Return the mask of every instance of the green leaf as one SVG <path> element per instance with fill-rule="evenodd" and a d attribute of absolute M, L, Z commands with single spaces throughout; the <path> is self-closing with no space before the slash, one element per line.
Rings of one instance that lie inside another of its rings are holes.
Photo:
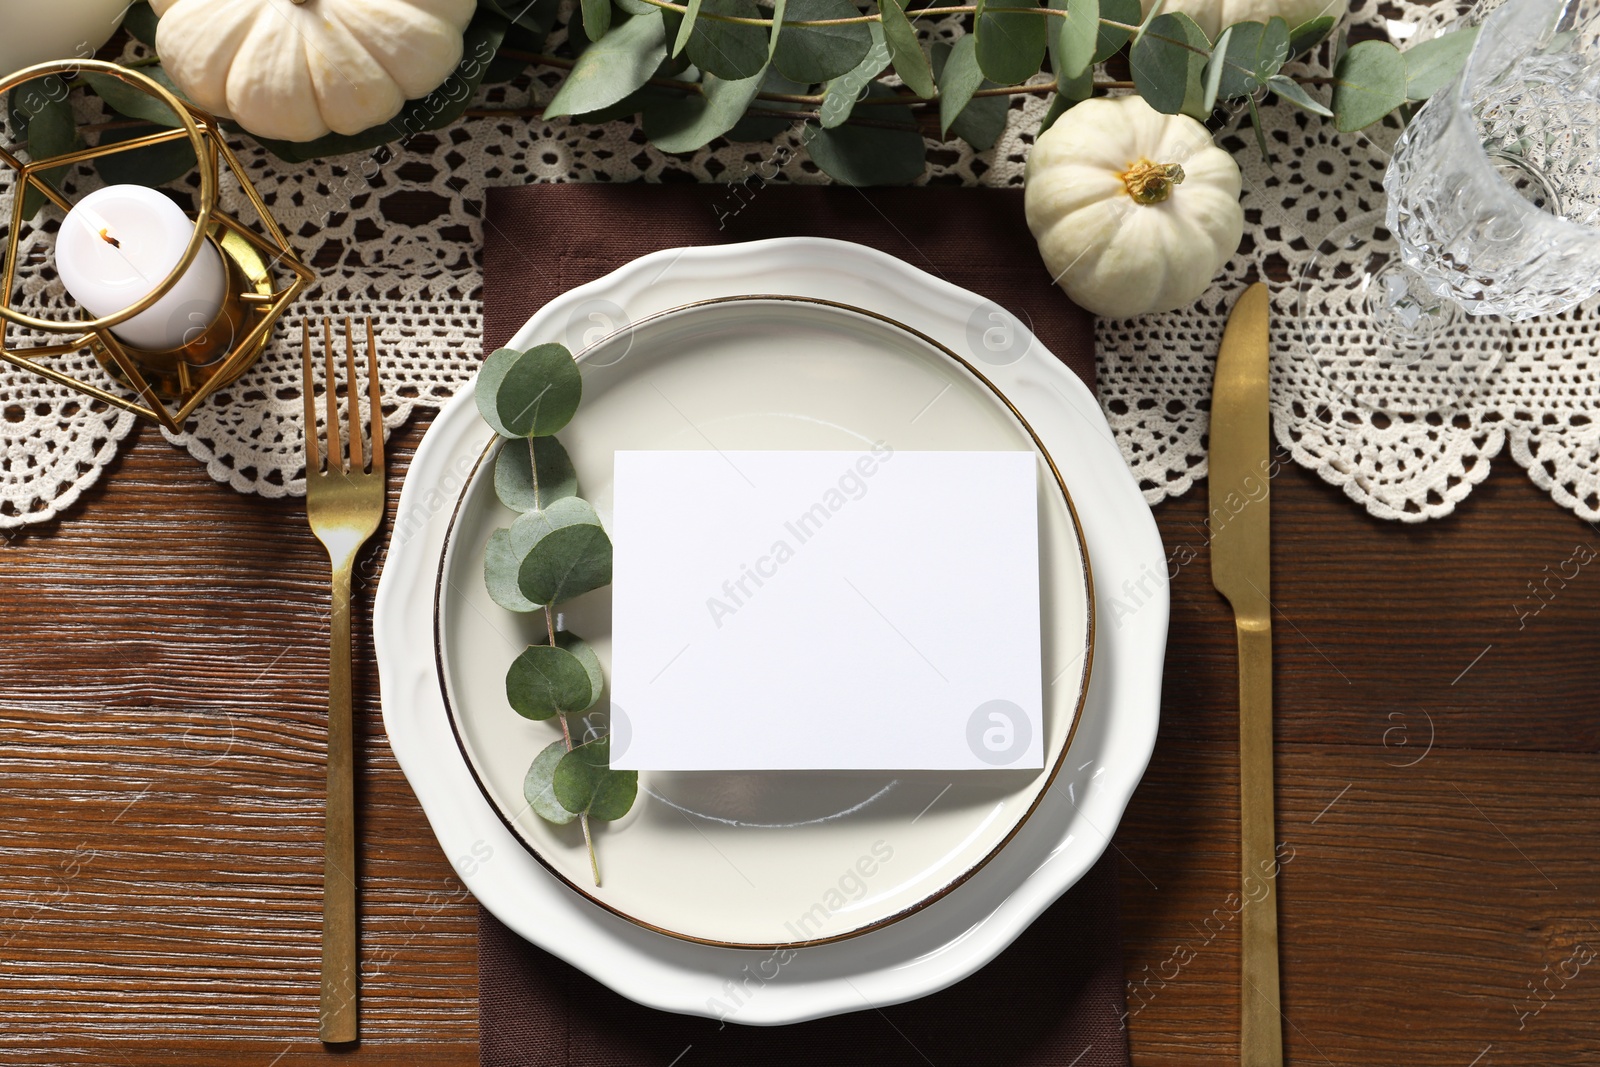
<path fill-rule="evenodd" d="M 987 0 L 978 0 L 973 32 L 978 63 L 984 74 L 999 84 L 1008 85 L 1024 82 L 1041 68 L 1047 49 L 1048 35 L 1045 16 L 1017 11 L 990 11 Z M 1026 7 L 1025 0 L 1002 0 L 1000 7 Z"/>
<path fill-rule="evenodd" d="M 933 69 L 940 86 L 941 135 L 953 133 L 980 152 L 993 146 L 1005 129 L 1010 101 L 1005 97 L 973 97 L 977 89 L 990 87 L 994 84 L 983 77 L 977 66 L 971 35 L 964 35 L 952 46 L 939 41 L 932 45 Z"/>
<path fill-rule="evenodd" d="M 974 94 L 984 81 L 983 74 L 977 63 L 974 38 L 969 34 L 957 39 L 952 46 L 947 46 L 947 58 L 942 59 L 942 67 L 938 75 L 941 133 L 946 135 L 956 120 L 969 105 Z M 936 45 L 935 60 L 940 61 L 941 53 Z"/>
<path fill-rule="evenodd" d="M 872 49 L 874 38 L 866 23 L 826 26 L 795 26 L 797 22 L 859 17 L 861 13 L 849 0 L 788 0 L 784 18 L 791 24 L 785 27 L 772 55 L 773 64 L 788 77 L 804 84 L 817 84 L 845 75 L 857 67 Z"/>
<path fill-rule="evenodd" d="M 181 178 L 197 166 L 196 156 L 187 138 L 178 139 L 96 158 L 96 169 L 107 184 L 138 184 L 155 188 Z M 163 132 L 163 127 L 152 125 L 102 131 L 99 144 L 119 143 Z"/>
<path fill-rule="evenodd" d="M 1302 86 L 1289 77 L 1279 74 L 1268 79 L 1266 87 L 1291 103 L 1307 111 L 1323 117 L 1333 117 L 1333 112 L 1325 105 L 1315 98 Z"/>
<path fill-rule="evenodd" d="M 1271 162 L 1271 156 L 1266 139 L 1263 125 L 1257 102 L 1254 96 L 1245 97 L 1247 103 L 1253 132 L 1261 156 L 1264 161 Z"/>
<path fill-rule="evenodd" d="M 88 84 L 113 110 L 126 117 L 140 119 L 167 127 L 180 127 L 183 120 L 163 101 L 110 75 L 85 71 L 82 76 Z M 141 68 L 141 73 L 162 85 L 182 100 L 185 96 L 159 67 Z"/>
<path fill-rule="evenodd" d="M 435 90 L 422 98 L 409 101 L 394 119 L 360 132 L 348 135 L 332 133 L 308 142 L 291 142 L 256 137 L 255 141 L 286 162 L 299 163 L 371 149 L 422 132 L 439 129 L 454 123 L 468 107 L 491 67 L 509 26 L 506 18 L 484 6 L 479 8 L 464 33 L 462 61 L 451 75 Z"/>
<path fill-rule="evenodd" d="M 1229 99 L 1251 94 L 1263 87 L 1269 78 L 1277 74 L 1289 55 L 1289 34 L 1287 24 L 1280 18 L 1274 17 L 1266 23 L 1245 22 L 1228 27 L 1214 49 L 1207 73 L 1209 78 L 1213 67 L 1220 67 L 1219 97 Z"/>
<path fill-rule="evenodd" d="M 1451 83 L 1462 70 L 1475 42 L 1479 29 L 1477 25 L 1460 30 L 1449 32 L 1418 44 L 1403 53 L 1405 68 L 1405 87 L 1407 99 L 1411 101 L 1422 101 Z"/>
<path fill-rule="evenodd" d="M 573 814 L 584 814 L 601 821 L 610 821 L 623 817 L 631 807 L 637 795 L 637 771 L 613 771 L 609 765 L 609 738 L 602 737 L 576 747 L 562 757 L 553 774 L 553 792 L 559 803 Z"/>
<path fill-rule="evenodd" d="M 545 720 L 558 713 L 576 713 L 586 711 L 598 701 L 603 690 L 604 680 L 598 657 L 593 648 L 572 634 L 564 632 L 557 635 L 557 645 L 536 645 L 526 648 L 513 662 L 506 677 L 506 693 L 509 704 L 520 715 L 531 720 Z"/>
<path fill-rule="evenodd" d="M 1216 42 L 1204 71 L 1204 89 L 1202 107 L 1208 112 L 1214 108 L 1220 91 L 1224 72 L 1228 69 L 1227 53 L 1235 28 L 1231 26 L 1224 29 Z"/>
<path fill-rule="evenodd" d="M 522 562 L 533 542 L 529 539 L 537 530 L 528 528 L 516 533 L 514 528 L 502 528 L 492 531 L 487 541 L 485 552 L 485 583 L 491 599 L 502 608 L 516 613 L 529 613 L 537 610 L 542 606 L 522 595 L 518 580 Z"/>
<path fill-rule="evenodd" d="M 1161 14 L 1150 22 L 1149 29 L 1133 46 L 1130 53 L 1130 65 L 1137 91 L 1155 110 L 1167 114 L 1183 113 L 1202 119 L 1208 114 L 1203 108 L 1204 96 L 1203 73 L 1211 48 L 1209 40 L 1189 16 L 1179 13 Z"/>
<path fill-rule="evenodd" d="M 525 598 L 539 605 L 551 605 L 610 584 L 612 572 L 612 546 L 592 506 L 576 496 L 559 499 L 545 509 L 522 514 L 511 527 L 512 549 L 529 544 L 518 570 L 518 588 Z"/>
<path fill-rule="evenodd" d="M 918 39 L 916 30 L 902 8 L 891 0 L 882 0 L 880 7 L 884 37 L 889 48 L 894 69 L 904 83 L 920 97 L 933 98 L 936 90 L 931 64 Z"/>
<path fill-rule="evenodd" d="M 558 825 L 565 825 L 577 818 L 577 814 L 561 806 L 554 793 L 553 778 L 558 765 L 567 754 L 566 743 L 562 740 L 557 740 L 542 750 L 529 767 L 523 786 L 524 797 L 534 812 L 545 820 Z"/>
<path fill-rule="evenodd" d="M 1142 19 L 1142 9 L 1140 0 L 1099 0 L 1099 18 L 1131 26 L 1139 25 Z M 1119 52 L 1129 39 L 1133 31 L 1115 26 L 1108 26 L 1103 21 L 1099 28 L 1094 63 L 1102 62 Z"/>
<path fill-rule="evenodd" d="M 853 125 L 819 129 L 807 144 L 812 160 L 828 175 L 842 184 L 856 186 L 893 185 L 907 184 L 920 175 L 925 167 L 925 143 L 910 109 L 902 106 L 875 106 L 870 108 L 872 121 L 896 124 L 907 128 L 888 129 L 878 126 Z M 891 88 L 875 83 L 868 87 L 868 98 L 888 98 L 896 95 Z"/>
<path fill-rule="evenodd" d="M 505 506 L 519 513 L 542 509 L 556 500 L 577 495 L 577 476 L 566 450 L 554 436 L 529 438 L 526 442 L 511 439 L 502 443 L 494 466 L 494 485 L 497 496 Z"/>
<path fill-rule="evenodd" d="M 1324 40 L 1338 21 L 1331 16 L 1320 16 L 1293 28 L 1290 34 L 1290 54 L 1296 56 L 1306 53 Z"/>
<path fill-rule="evenodd" d="M 1343 132 L 1358 130 L 1379 121 L 1406 101 L 1406 60 L 1395 46 L 1385 41 L 1370 40 L 1355 44 L 1341 57 L 1336 68 L 1332 104 L 1337 129 Z"/>
<path fill-rule="evenodd" d="M 638 772 L 632 770 L 622 771 L 608 769 L 597 783 L 589 805 L 588 815 L 592 819 L 600 821 L 614 821 L 626 815 L 636 800 L 638 789 Z"/>
<path fill-rule="evenodd" d="M 634 16 L 612 28 L 603 40 L 585 49 L 544 112 L 546 118 L 587 113 L 618 103 L 645 84 L 666 56 L 665 31 L 660 11 Z"/>
<path fill-rule="evenodd" d="M 1056 73 L 1056 92 L 1040 132 L 1049 127 L 1060 112 L 1048 113 L 1058 105 L 1065 107 L 1089 97 L 1093 90 L 1093 62 L 1086 64 L 1073 75 L 1065 73 L 1068 64 L 1062 57 L 1063 42 L 1061 34 L 1056 34 L 1050 40 L 1050 55 L 1052 68 Z M 1069 0 L 1048 0 L 1052 8 L 1065 9 Z"/>
<path fill-rule="evenodd" d="M 136 2 L 127 7 L 123 17 L 122 26 L 135 39 L 149 47 L 154 48 L 158 17 L 147 2 Z"/>
<path fill-rule="evenodd" d="M 796 120 L 773 116 L 746 114 L 724 135 L 728 140 L 738 142 L 763 142 L 772 140 L 792 127 Z M 760 91 L 792 95 L 805 93 L 809 87 L 792 81 L 769 66 L 760 84 Z M 787 102 L 766 100 L 759 103 L 763 110 L 787 111 L 799 111 L 802 105 Z"/>
<path fill-rule="evenodd" d="M 610 29 L 612 12 L 610 0 L 581 0 L 582 23 L 585 35 L 592 43 L 602 39 Z"/>
<path fill-rule="evenodd" d="M 509 437 L 539 437 L 556 433 L 570 421 L 581 399 L 582 389 L 581 375 L 569 351 L 562 345 L 552 343 L 537 346 L 524 352 L 508 349 L 498 350 L 485 360 L 476 389 L 479 411 L 499 435 Z"/>
<path fill-rule="evenodd" d="M 728 81 L 708 72 L 701 83 L 702 93 L 672 97 L 664 93 L 649 100 L 644 110 L 644 134 L 658 150 L 671 153 L 686 153 L 695 151 L 733 128 L 753 101 L 763 80 L 764 73 L 736 81 Z"/>
<path fill-rule="evenodd" d="M 1099 42 L 1100 22 L 1100 8 L 1098 0 L 1065 0 L 1066 16 L 1056 20 L 1059 24 L 1053 61 L 1058 83 L 1064 80 L 1074 81 L 1092 66 Z M 1051 0 L 1051 7 L 1062 6 L 1055 0 Z"/>
<path fill-rule="evenodd" d="M 718 15 L 746 18 L 762 18 L 762 13 L 754 0 L 701 0 L 700 17 L 695 20 L 686 48 L 689 59 L 701 70 L 728 80 L 741 80 L 759 75 L 766 65 L 768 57 L 768 38 L 764 27 L 729 22 L 705 16 Z M 784 45 L 780 42 L 780 54 Z"/>
<path fill-rule="evenodd" d="M 9 99 L 12 129 L 19 138 L 25 135 L 30 160 L 41 160 L 67 153 L 82 147 L 75 117 L 67 97 L 68 89 L 60 78 L 52 76 L 44 79 L 36 79 L 14 88 Z M 22 218 L 31 219 L 49 200 L 30 181 L 23 193 Z M 69 168 L 58 167 L 37 173 L 37 177 L 54 188 Z"/>
<path fill-rule="evenodd" d="M 774 0 L 772 15 L 772 25 L 770 29 L 768 40 L 768 63 L 770 72 L 772 59 L 777 47 L 782 29 L 782 25 L 786 17 L 787 6 L 788 0 Z"/>
<path fill-rule="evenodd" d="M 675 57 L 682 53 L 689 40 L 701 10 L 703 0 L 688 0 L 687 6 L 674 38 L 670 54 Z"/>
<path fill-rule="evenodd" d="M 843 124 L 849 117 L 855 105 L 868 85 L 889 66 L 890 56 L 881 25 L 875 22 L 867 25 L 874 45 L 854 70 L 827 82 L 824 88 L 824 100 L 820 108 L 820 124 L 823 129 L 833 129 Z"/>

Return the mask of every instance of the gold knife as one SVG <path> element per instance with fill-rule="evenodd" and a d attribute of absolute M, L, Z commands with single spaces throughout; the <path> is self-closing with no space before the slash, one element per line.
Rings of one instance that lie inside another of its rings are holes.
<path fill-rule="evenodd" d="M 1211 408 L 1209 468 L 1212 579 L 1216 589 L 1231 603 L 1236 621 L 1240 687 L 1241 976 L 1240 1053 L 1242 1067 L 1281 1067 L 1283 1062 L 1278 960 L 1273 750 L 1270 572 L 1269 411 L 1269 293 L 1264 283 L 1249 286 L 1230 312 L 1220 349 Z M 1245 894 L 1264 884 L 1268 892 L 1257 901 Z"/>

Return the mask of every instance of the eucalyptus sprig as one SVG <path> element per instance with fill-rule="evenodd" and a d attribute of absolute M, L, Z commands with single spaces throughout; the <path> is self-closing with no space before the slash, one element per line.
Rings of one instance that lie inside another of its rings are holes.
<path fill-rule="evenodd" d="M 843 184 L 904 184 L 926 169 L 926 136 L 958 137 L 980 152 L 993 146 L 1005 129 L 1009 99 L 1024 94 L 1050 97 L 1041 129 L 1075 104 L 1096 94 L 1133 90 L 1160 112 L 1187 114 L 1218 127 L 1239 111 L 1249 113 L 1263 155 L 1268 150 L 1258 105 L 1272 95 L 1351 132 L 1410 109 L 1452 81 L 1470 52 L 1476 28 L 1448 32 L 1403 51 L 1384 41 L 1349 43 L 1329 16 L 1291 27 L 1281 18 L 1233 23 L 1211 40 L 1188 15 L 1156 5 L 1146 14 L 1137 0 L 981 0 L 657 0 L 481 0 L 466 37 L 463 64 L 434 93 L 408 103 L 392 121 L 368 130 L 301 143 L 262 140 L 265 147 L 291 163 L 366 150 L 383 162 L 389 144 L 442 128 L 467 115 L 602 122 L 638 116 L 647 140 L 666 153 L 693 153 L 716 139 L 764 143 L 794 130 L 818 168 Z M 552 96 L 527 108 L 471 107 L 480 86 L 519 79 L 531 66 L 568 72 Z M 125 162 L 117 180 L 167 181 L 193 166 L 177 147 L 162 155 L 105 157 Z M 144 98 L 91 82 L 112 109 L 140 123 L 161 123 Z M 70 108 L 55 102 L 39 124 L 36 147 L 62 150 Z M 155 17 L 143 2 L 130 7 L 126 26 L 146 44 L 154 41 Z M 1290 65 L 1330 39 L 1330 77 Z M 966 32 L 951 45 L 935 39 L 934 26 L 958 18 Z M 777 147 L 772 160 L 786 161 L 790 149 Z"/>
<path fill-rule="evenodd" d="M 576 740 L 569 716 L 581 716 L 599 703 L 606 682 L 596 650 L 572 632 L 556 629 L 560 603 L 611 583 L 612 545 L 593 507 L 579 496 L 576 472 L 566 451 L 554 435 L 571 421 L 582 398 L 582 378 L 569 350 L 557 343 L 524 350 L 501 348 L 486 359 L 476 383 L 478 411 L 502 440 L 493 470 L 495 492 L 504 505 L 519 515 L 510 526 L 492 531 L 486 547 L 485 581 L 492 599 L 502 607 L 518 613 L 543 612 L 547 642 L 527 647 L 510 665 L 505 681 L 509 707 L 528 720 L 556 720 L 562 734 L 539 753 L 524 776 L 523 795 L 534 812 L 554 825 L 580 822 L 596 886 L 601 880 L 589 822 L 618 820 L 629 811 L 637 795 L 637 772 L 611 769 L 609 737 L 587 728 Z"/>

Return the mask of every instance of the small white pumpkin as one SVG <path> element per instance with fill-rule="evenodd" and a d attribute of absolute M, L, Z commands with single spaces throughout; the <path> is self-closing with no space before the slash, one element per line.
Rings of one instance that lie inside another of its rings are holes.
<path fill-rule="evenodd" d="M 1291 31 L 1321 16 L 1330 16 L 1337 22 L 1348 12 L 1350 0 L 1169 0 L 1162 7 L 1163 13 L 1180 12 L 1192 18 L 1214 43 L 1224 28 L 1242 22 L 1267 22 L 1274 16 L 1283 18 Z M 1142 10 L 1147 16 L 1155 5 L 1156 0 L 1141 0 Z"/>
<path fill-rule="evenodd" d="M 1243 232 L 1240 170 L 1230 155 L 1215 145 L 1206 129 L 1191 117 L 1159 114 L 1138 96 L 1087 99 L 1061 115 L 1033 146 L 1026 164 L 1025 214 L 1043 259 L 1055 282 L 1080 306 L 1102 317 L 1119 318 L 1180 308 L 1198 299 L 1238 246 Z"/>
<path fill-rule="evenodd" d="M 159 18 L 156 46 L 165 70 L 195 105 L 218 116 L 231 118 L 259 137 L 307 142 L 331 132 L 351 135 L 394 118 L 405 102 L 435 90 L 461 62 L 464 30 L 476 8 L 475 0 L 150 0 Z"/>

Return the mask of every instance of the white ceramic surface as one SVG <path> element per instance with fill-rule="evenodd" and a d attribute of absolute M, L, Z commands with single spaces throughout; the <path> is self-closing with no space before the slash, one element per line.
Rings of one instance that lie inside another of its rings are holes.
<path fill-rule="evenodd" d="M 781 292 L 862 305 L 909 324 L 973 359 L 1031 423 L 1059 465 L 1075 502 L 1093 563 L 1098 606 L 1093 682 L 1063 771 L 1013 841 L 967 883 L 915 915 L 865 936 L 803 950 L 740 950 L 694 944 L 651 932 L 592 905 L 552 876 L 523 848 L 484 798 L 454 743 L 433 655 L 434 586 L 448 520 L 487 439 L 469 388 L 438 416 L 413 460 L 401 497 L 376 607 L 375 634 L 388 739 L 447 854 L 476 898 L 513 929 L 634 1000 L 659 1008 L 753 1024 L 781 1024 L 916 998 L 960 980 L 987 963 L 1083 874 L 1103 852 L 1154 747 L 1168 611 L 1165 556 L 1155 524 L 1090 391 L 1015 320 L 997 306 L 882 253 L 847 243 L 812 238 L 656 252 L 548 303 L 511 341 L 519 347 L 554 339 L 577 349 L 626 320 L 717 296 Z"/>
<path fill-rule="evenodd" d="M 600 904 L 653 930 L 715 944 L 762 948 L 836 940 L 891 923 L 938 899 L 988 860 L 1017 831 L 1061 766 L 1089 673 L 1089 573 L 1066 495 L 1047 457 L 998 395 L 946 352 L 892 323 L 831 304 L 775 299 L 707 302 L 640 322 L 580 353 L 585 395 L 578 417 L 559 435 L 578 471 L 580 491 L 611 525 L 613 458 L 617 450 L 817 450 L 854 458 L 879 444 L 896 451 L 964 450 L 1032 452 L 1038 474 L 1044 763 L 1035 770 L 642 773 L 640 798 L 624 820 L 592 827 L 604 880 L 594 886 L 579 825 L 555 826 L 537 816 L 523 797 L 523 779 L 536 754 L 561 737 L 558 724 L 525 720 L 508 706 L 503 682 L 508 665 L 527 645 L 546 641 L 543 616 L 511 613 L 490 599 L 482 577 L 488 533 L 517 517 L 494 494 L 492 461 L 480 464 L 462 498 L 444 554 L 436 630 L 448 705 L 465 753 L 486 793 L 519 837 L 567 884 Z M 873 645 L 880 672 L 927 671 L 915 650 L 916 619 L 899 619 L 894 632 L 841 604 L 835 614 L 838 627 L 876 625 L 838 638 Z M 564 625 L 594 646 L 609 677 L 612 658 L 610 589 L 563 603 Z M 829 732 L 837 746 L 850 745 L 850 721 L 830 713 L 821 674 L 808 714 L 782 729 Z"/>

